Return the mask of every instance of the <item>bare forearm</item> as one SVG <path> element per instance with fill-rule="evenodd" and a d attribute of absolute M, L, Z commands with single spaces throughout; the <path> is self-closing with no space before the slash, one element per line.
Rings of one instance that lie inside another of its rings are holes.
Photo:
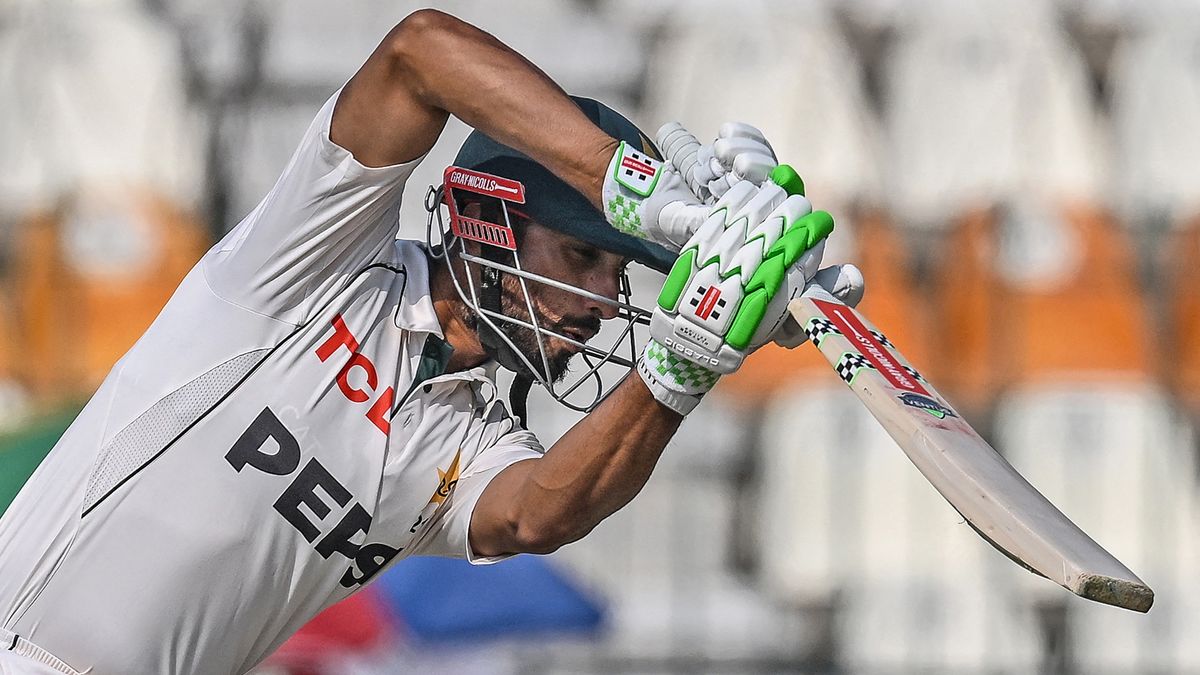
<path fill-rule="evenodd" d="M 334 141 L 351 148 L 358 160 L 371 165 L 381 165 L 414 159 L 430 149 L 442 130 L 447 114 L 452 114 L 491 137 L 530 155 L 598 205 L 603 174 L 617 142 L 591 123 L 562 90 L 538 68 L 488 33 L 435 10 L 420 10 L 397 25 L 348 86 L 335 114 Z"/>
<path fill-rule="evenodd" d="M 511 467 L 495 479 L 483 496 L 472 521 L 472 546 L 481 555 L 518 552 L 547 552 L 584 536 L 598 523 L 628 503 L 644 487 L 664 448 L 683 418 L 655 401 L 637 375 L 631 375 L 596 409 L 567 432 L 542 458 Z M 491 513 L 487 501 L 503 509 Z"/>

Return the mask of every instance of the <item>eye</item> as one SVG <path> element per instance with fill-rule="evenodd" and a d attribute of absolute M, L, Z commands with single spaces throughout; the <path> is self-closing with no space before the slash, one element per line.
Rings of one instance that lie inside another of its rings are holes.
<path fill-rule="evenodd" d="M 584 245 L 582 246 L 574 246 L 570 249 L 573 256 L 574 256 L 579 260 L 589 263 L 593 263 L 598 259 L 599 251 L 593 247 Z"/>

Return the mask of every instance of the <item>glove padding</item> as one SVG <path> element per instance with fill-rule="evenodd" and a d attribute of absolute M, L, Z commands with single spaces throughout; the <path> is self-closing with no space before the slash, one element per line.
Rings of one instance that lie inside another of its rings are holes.
<path fill-rule="evenodd" d="M 749 124 L 738 122 L 728 122 L 722 125 L 716 139 L 710 145 L 702 145 L 693 134 L 676 121 L 662 125 L 658 132 L 656 140 L 666 159 L 674 166 L 697 197 L 709 205 L 725 194 L 733 185 L 745 181 L 759 186 L 774 172 L 774 182 L 782 186 L 791 194 L 804 194 L 803 180 L 788 166 L 778 167 L 773 149 L 761 131 Z M 862 275 L 857 268 L 836 266 L 818 279 L 831 293 L 853 306 L 861 299 L 863 287 Z M 786 313 L 772 337 L 777 344 L 793 349 L 807 339 L 800 326 Z M 789 287 L 795 287 L 794 281 L 789 281 Z"/>
<path fill-rule="evenodd" d="M 787 305 L 816 274 L 824 250 L 824 240 L 834 227 L 828 212 L 813 212 L 809 202 L 802 194 L 792 194 L 770 180 L 759 187 L 743 180 L 730 189 L 713 207 L 710 215 L 683 248 L 661 292 L 651 320 L 651 337 L 638 364 L 639 372 L 657 399 L 684 415 L 690 411 L 721 375 L 736 370 L 749 353 L 766 342 L 788 317 Z M 778 174 L 787 183 L 789 167 Z"/>
<path fill-rule="evenodd" d="M 709 203 L 722 196 L 735 184 L 742 181 L 749 181 L 755 185 L 761 185 L 778 164 L 774 151 L 762 132 L 751 125 L 739 122 L 728 122 L 721 125 L 717 138 L 710 144 L 704 145 L 677 121 L 663 125 L 658 131 L 656 141 L 664 156 L 677 170 L 693 193 L 702 201 Z"/>
<path fill-rule="evenodd" d="M 856 307 L 863 297 L 865 287 L 863 275 L 857 267 L 851 264 L 841 264 L 819 270 L 814 276 L 811 283 L 819 285 L 844 304 L 851 307 Z M 785 312 L 785 316 L 771 335 L 771 340 L 783 348 L 792 349 L 808 341 L 808 335 L 789 312 Z M 793 298 L 800 294 L 794 293 Z"/>
<path fill-rule="evenodd" d="M 704 221 L 710 209 L 690 190 L 673 164 L 660 161 L 622 141 L 609 164 L 602 188 L 603 211 L 608 222 L 619 231 L 656 243 L 677 252 Z"/>

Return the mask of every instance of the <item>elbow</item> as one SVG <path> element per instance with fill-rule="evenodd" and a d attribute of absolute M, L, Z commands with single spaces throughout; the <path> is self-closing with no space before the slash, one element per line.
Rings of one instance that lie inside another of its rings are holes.
<path fill-rule="evenodd" d="M 564 536 L 553 527 L 549 527 L 524 524 L 517 524 L 513 530 L 512 538 L 519 553 L 546 554 L 554 553 L 564 544 L 569 543 Z"/>
<path fill-rule="evenodd" d="M 566 544 L 571 543 L 583 537 L 587 532 L 567 525 L 560 521 L 550 522 L 538 519 L 534 520 L 525 518 L 511 520 L 511 534 L 513 542 L 520 553 L 546 554 L 553 553 Z"/>
<path fill-rule="evenodd" d="M 462 21 L 446 13 L 433 9 L 420 9 L 408 15 L 392 29 L 385 40 L 385 47 L 396 70 L 410 78 L 420 78 L 428 73 L 437 60 L 452 52 L 450 45 L 466 26 Z"/>

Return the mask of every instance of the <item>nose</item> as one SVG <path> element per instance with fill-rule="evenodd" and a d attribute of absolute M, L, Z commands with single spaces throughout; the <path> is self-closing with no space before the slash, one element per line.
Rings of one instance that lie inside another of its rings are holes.
<path fill-rule="evenodd" d="M 598 273 L 591 275 L 586 289 L 595 294 L 616 301 L 619 293 L 619 275 L 602 274 Z M 601 302 L 592 298 L 586 298 L 587 308 L 589 313 L 603 320 L 615 318 L 618 314 L 618 308 L 612 304 Z"/>

